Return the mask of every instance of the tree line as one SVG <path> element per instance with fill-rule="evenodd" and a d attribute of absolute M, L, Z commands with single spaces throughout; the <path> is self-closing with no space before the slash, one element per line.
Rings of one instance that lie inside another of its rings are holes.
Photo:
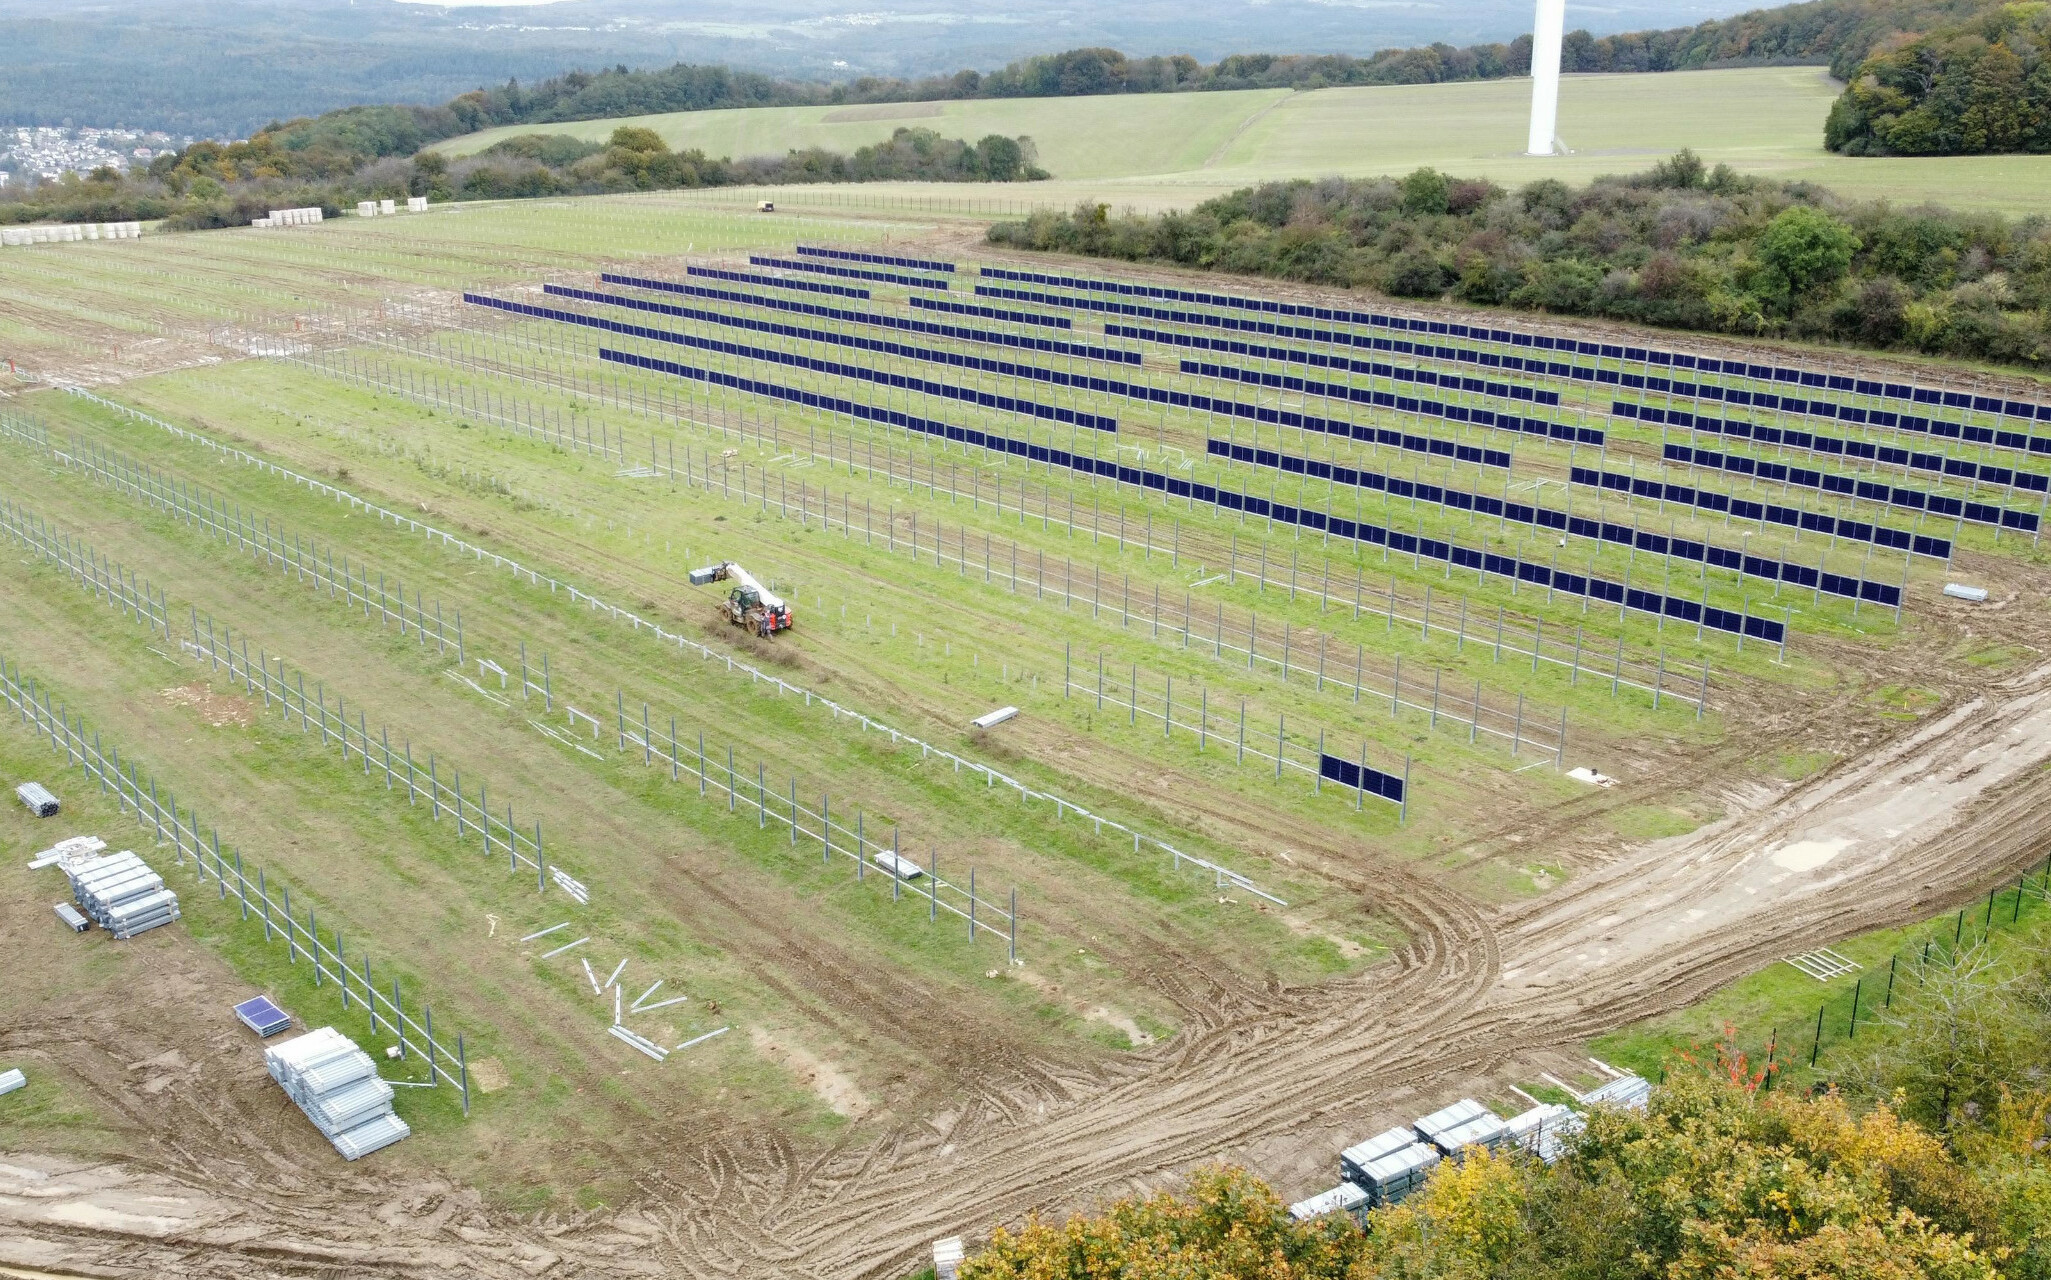
<path fill-rule="evenodd" d="M 700 149 L 673 151 L 651 130 L 620 126 L 604 144 L 559 134 L 519 134 L 477 154 L 452 161 L 435 150 L 373 158 L 357 151 L 283 147 L 273 134 L 234 144 L 202 143 L 123 175 L 111 168 L 12 191 L 0 189 L 0 223 L 164 220 L 169 229 L 190 230 L 244 225 L 274 208 L 319 205 L 333 216 L 363 200 L 425 197 L 432 201 L 518 198 L 720 186 L 873 181 L 1010 182 L 1044 180 L 1031 139 L 989 135 L 974 143 L 919 128 L 898 128 L 890 138 L 845 155 L 814 148 L 748 160 L 708 156 Z"/>
<path fill-rule="evenodd" d="M 1744 177 L 1685 151 L 1639 175 L 1596 180 L 1580 188 L 1545 179 L 1512 192 L 1483 179 L 1455 179 L 1425 168 L 1402 178 L 1284 182 L 1242 189 L 1183 212 L 1112 217 L 1101 203 L 995 225 L 986 233 L 993 244 L 1367 289 L 1395 296 L 1613 319 L 1680 329 L 1821 341 L 1976 359 L 2037 369 L 2051 368 L 2051 226 L 2044 220 L 1845 201 L 1814 185 Z"/>

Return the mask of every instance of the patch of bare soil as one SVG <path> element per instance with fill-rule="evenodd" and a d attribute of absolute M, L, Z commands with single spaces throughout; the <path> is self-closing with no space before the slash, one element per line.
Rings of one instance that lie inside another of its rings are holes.
<path fill-rule="evenodd" d="M 210 727 L 246 727 L 254 722 L 255 712 L 247 699 L 216 691 L 204 682 L 194 682 L 190 684 L 163 689 L 160 696 L 168 703 L 193 709 Z"/>

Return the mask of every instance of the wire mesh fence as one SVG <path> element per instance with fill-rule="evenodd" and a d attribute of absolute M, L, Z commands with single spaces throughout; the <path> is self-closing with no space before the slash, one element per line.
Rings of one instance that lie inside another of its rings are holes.
<path fill-rule="evenodd" d="M 181 813 L 174 794 L 163 792 L 132 757 L 126 762 L 87 725 L 15 667 L 0 660 L 0 692 L 24 728 L 49 741 L 53 750 L 93 780 L 161 844 L 169 843 L 181 868 L 189 857 L 200 885 L 212 878 L 221 901 L 233 896 L 245 922 L 255 910 L 267 942 L 284 941 L 291 964 L 303 959 L 312 964 L 316 984 L 337 983 L 345 1010 L 354 1002 L 368 1017 L 371 1035 L 383 1029 L 396 1037 L 402 1060 L 409 1055 L 425 1056 L 432 1082 L 445 1082 L 461 1092 L 464 1115 L 469 1113 L 466 1049 L 459 1033 L 452 1049 L 434 1035 L 431 1008 L 422 1005 L 419 1020 L 405 1010 L 400 980 L 393 976 L 388 993 L 377 986 L 370 952 L 359 952 L 360 972 L 350 963 L 342 930 L 330 922 L 330 938 L 323 938 L 316 910 L 309 906 L 304 925 L 295 918 L 288 886 L 269 884 L 265 870 L 259 867 L 252 882 L 240 853 L 223 850 L 217 827 L 203 832 L 195 809 L 188 807 Z"/>

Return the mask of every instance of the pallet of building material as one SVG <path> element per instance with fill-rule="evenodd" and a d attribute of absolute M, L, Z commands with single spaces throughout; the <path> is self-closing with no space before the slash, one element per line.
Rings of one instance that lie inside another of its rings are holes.
<path fill-rule="evenodd" d="M 1510 1141 L 1508 1127 L 1503 1120 L 1490 1112 L 1449 1129 L 1443 1130 L 1432 1140 L 1432 1144 L 1446 1157 L 1459 1160 L 1469 1148 L 1481 1147 L 1493 1150 L 1504 1146 Z"/>
<path fill-rule="evenodd" d="M 1288 1212 L 1296 1222 L 1305 1222 L 1344 1212 L 1364 1225 L 1365 1214 L 1372 1206 L 1368 1191 L 1350 1182 L 1341 1182 L 1338 1186 L 1291 1205 Z"/>
<path fill-rule="evenodd" d="M 1566 1106 L 1558 1104 L 1542 1104 L 1509 1119 L 1506 1124 L 1509 1140 L 1527 1152 L 1549 1164 L 1555 1162 L 1564 1151 L 1567 1141 L 1585 1127 L 1582 1118 Z"/>
<path fill-rule="evenodd" d="M 410 1135 L 410 1128 L 392 1112 L 393 1089 L 376 1075 L 375 1061 L 352 1040 L 329 1026 L 264 1049 L 266 1066 L 271 1075 L 343 1157 L 352 1161 Z"/>
<path fill-rule="evenodd" d="M 1375 1205 L 1394 1205 L 1423 1186 L 1442 1158 L 1438 1149 L 1426 1144 L 1414 1143 L 1369 1161 L 1361 1170 L 1358 1185 L 1369 1194 Z"/>
<path fill-rule="evenodd" d="M 1427 1142 L 1435 1142 L 1443 1134 L 1491 1113 L 1482 1103 L 1470 1098 L 1464 1098 L 1414 1122 L 1413 1128 L 1420 1139 Z"/>
<path fill-rule="evenodd" d="M 70 904 L 60 902 L 53 905 L 53 912 L 62 923 L 73 932 L 85 932 L 91 928 L 91 921 Z"/>
<path fill-rule="evenodd" d="M 1417 1145 L 1419 1141 L 1416 1132 L 1411 1127 L 1403 1126 L 1388 1130 L 1342 1151 L 1340 1155 L 1340 1181 L 1363 1183 L 1366 1166 L 1382 1157 L 1404 1148 Z"/>
<path fill-rule="evenodd" d="M 1626 1075 L 1604 1084 L 1584 1095 L 1582 1101 L 1588 1105 L 1608 1105 L 1622 1109 L 1645 1110 L 1649 1104 L 1650 1082 L 1636 1075 Z"/>
<path fill-rule="evenodd" d="M 25 1087 L 26 1081 L 23 1071 L 17 1069 L 10 1069 L 4 1072 L 0 1072 L 0 1095 L 4 1095 Z"/>
<path fill-rule="evenodd" d="M 16 787 L 15 792 L 20 801 L 37 817 L 45 818 L 57 815 L 60 810 L 60 804 L 56 796 L 38 782 L 27 782 Z"/>

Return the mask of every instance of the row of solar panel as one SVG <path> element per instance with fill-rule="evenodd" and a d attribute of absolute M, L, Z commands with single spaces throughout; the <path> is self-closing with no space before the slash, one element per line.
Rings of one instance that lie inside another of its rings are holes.
<path fill-rule="evenodd" d="M 821 273 L 843 278 L 862 279 L 911 287 L 947 290 L 951 287 L 947 282 L 931 280 L 857 268 L 846 268 L 820 263 L 751 255 L 749 259 L 751 265 L 798 271 Z"/>
<path fill-rule="evenodd" d="M 1552 407 L 1560 404 L 1559 392 L 1513 384 L 1493 383 L 1459 374 L 1440 374 L 1432 370 L 1367 361 L 1307 351 L 1106 323 L 1103 328 L 1107 336 L 1125 337 L 1194 349 L 1216 351 L 1333 369 L 1532 402 Z"/>
<path fill-rule="evenodd" d="M 719 324 L 795 339 L 844 347 L 1063 386 L 1086 386 L 1089 379 L 1059 371 L 1001 360 L 741 316 L 550 284 L 543 288 L 550 295 Z"/>
<path fill-rule="evenodd" d="M 1726 493 L 1576 466 L 1569 469 L 1571 482 L 1696 507 L 1702 510 L 1880 546 L 1948 561 L 1952 549 L 1950 540 L 1795 507 L 1740 498 Z M 1887 486 L 1874 486 L 1882 494 L 1888 493 Z M 1831 492 L 1850 492 L 1830 487 Z M 1868 492 L 1853 496 L 1872 497 Z"/>
<path fill-rule="evenodd" d="M 1012 301 L 1049 305 L 1294 338 L 1410 354 L 1596 384 L 1642 389 L 1653 383 L 1669 385 L 1666 380 L 1612 370 L 1389 339 L 1306 329 L 1292 326 L 1088 299 L 1075 299 L 978 284 L 976 294 Z M 2051 451 L 2051 439 L 2038 446 L 2039 437 L 1957 421 L 1814 401 L 1788 399 L 1786 405 L 1802 405 L 1801 412 L 1859 423 L 2027 450 Z M 1780 408 L 1783 398 L 1768 393 L 1735 392 L 1761 407 Z M 2003 402 L 1991 399 L 1988 403 L 1998 409 Z"/>
<path fill-rule="evenodd" d="M 1843 439 L 1738 419 L 1719 419 L 1682 410 L 1615 401 L 1611 410 L 1616 416 L 1657 424 L 1673 425 L 1785 446 L 1874 460 L 1904 466 L 2043 492 L 2051 481 L 2045 474 L 1986 464 L 1863 441 Z"/>
<path fill-rule="evenodd" d="M 2051 475 L 2020 470 L 1864 441 L 1818 435 L 1790 428 L 1779 428 L 1735 419 L 1723 420 L 1679 410 L 1666 411 L 1650 410 L 1659 417 L 1642 417 L 1648 421 L 1660 421 L 1690 430 L 1753 440 L 1780 447 L 1870 460 L 1909 470 L 1929 471 L 1955 478 L 2039 493 L 2051 492 Z M 1618 402 L 1620 407 L 1633 411 L 1618 416 L 1641 417 L 1641 407 Z"/>
<path fill-rule="evenodd" d="M 1015 323 L 1072 330 L 1072 322 L 1064 317 L 1048 316 L 961 303 L 943 299 L 929 299 L 913 294 L 907 300 L 913 308 L 941 311 Z"/>
<path fill-rule="evenodd" d="M 1548 566 L 1282 504 L 1096 458 L 857 403 L 853 401 L 644 356 L 600 348 L 601 360 L 697 380 L 869 421 L 883 423 L 1051 465 L 1072 469 L 1202 502 L 1324 532 L 1399 552 L 1443 561 L 1639 610 L 1775 643 L 1783 643 L 1786 629 L 1780 621 L 1737 613 L 1588 576 L 1555 571 Z M 1899 604 L 1899 588 L 1872 582 L 1875 593 L 1866 597 L 1878 603 Z"/>
<path fill-rule="evenodd" d="M 1522 432 L 1566 441 L 1602 445 L 1605 435 L 1599 428 L 1577 428 L 1572 424 L 1460 406 L 1361 387 L 1269 374 L 1185 359 L 1178 364 L 1181 372 L 1389 408 Z"/>
<path fill-rule="evenodd" d="M 1366 792 L 1399 804 L 1403 803 L 1407 784 L 1403 778 L 1370 767 L 1320 752 L 1320 774 L 1325 779 L 1346 787 L 1357 789 L 1365 788 Z"/>
<path fill-rule="evenodd" d="M 549 319 L 644 339 L 663 342 L 888 386 L 1082 427 L 1116 432 L 1117 419 L 962 387 L 784 352 L 612 321 L 575 312 L 504 301 L 465 292 L 464 301 L 543 319 Z"/>
<path fill-rule="evenodd" d="M 1821 571 L 1794 563 L 1750 555 L 1741 550 L 1579 516 L 1563 511 L 1322 462 L 1275 451 L 1252 449 L 1216 439 L 1206 442 L 1210 455 L 1381 492 L 1393 497 L 1435 504 L 1445 509 L 1486 515 L 1663 556 L 1672 556 L 1773 581 L 1783 581 L 1814 588 L 1821 580 Z M 1834 594 L 1871 599 L 1875 596 L 1861 594 L 1864 587 L 1886 585 L 1845 578 Z M 1911 550 L 1911 535 L 1899 530 L 1886 530 L 1895 549 Z M 1752 510 L 1748 518 L 1759 519 L 1759 503 L 1743 503 Z M 1879 542 L 1870 532 L 1865 541 Z"/>
<path fill-rule="evenodd" d="M 1010 376 L 1030 377 L 1068 387 L 1166 405 L 1343 436 L 1413 452 L 1502 468 L 1511 466 L 1508 452 L 1295 412 L 1122 381 L 1019 366 L 1006 366 Z M 1510 429 L 1528 430 L 1561 438 L 1577 430 L 1569 424 L 1557 424 L 1375 392 L 1371 402 L 1404 411 Z M 548 285 L 544 289 L 551 294 L 781 333 L 786 327 L 746 319 Z M 683 291 L 691 288 L 608 274 L 601 279 Z M 1095 415 L 1060 409 L 1057 413 L 1075 415 L 1055 420 L 1088 426 L 1096 425 Z M 947 352 L 927 352 L 917 356 L 954 364 L 974 359 Z M 619 331 L 669 341 L 662 331 L 629 326 L 613 326 Z M 1581 427 L 1586 443 L 1601 444 L 1601 434 Z M 1100 420 L 1111 425 L 1096 428 L 1115 431 L 1115 420 L 1107 417 Z M 778 363 L 791 363 L 802 358 L 777 359 Z M 682 345 L 698 345 L 704 340 L 684 341 Z M 985 362 L 983 369 L 1004 362 Z"/>
<path fill-rule="evenodd" d="M 2026 418 L 2051 420 L 2051 406 L 1808 371 L 1794 368 L 1695 356 L 1685 353 L 1529 333 L 1370 312 L 1354 312 L 1241 297 L 1084 278 L 1064 277 L 986 267 L 979 271 L 985 277 L 1152 298 L 1461 338 L 1504 346 L 1529 347 L 1659 366 L 1744 377 L 1750 380 L 1786 384 Z"/>
<path fill-rule="evenodd" d="M 1620 386 L 1805 416 L 1818 417 L 1958 439 L 2024 452 L 2051 453 L 2051 437 L 1957 421 L 1778 395 L 1770 392 L 1756 392 L 1625 374 Z"/>
<path fill-rule="evenodd" d="M 2038 514 L 1895 486 L 1822 473 L 1815 470 L 1670 443 L 1664 446 L 1663 455 L 1669 461 L 1837 493 L 1898 507 L 2033 533 L 2039 526 Z"/>
<path fill-rule="evenodd" d="M 699 266 L 687 266 L 687 274 L 696 277 L 720 279 L 731 282 L 773 287 L 862 300 L 871 300 L 871 293 L 868 289 L 807 280 L 780 278 Z"/>
<path fill-rule="evenodd" d="M 603 272 L 600 279 L 607 283 L 773 309 L 818 318 L 963 340 L 1132 365 L 1140 365 L 1143 357 L 1137 352 L 902 318 L 876 313 L 853 311 L 765 296 Z"/>
<path fill-rule="evenodd" d="M 796 254 L 888 266 L 896 266 L 914 269 L 954 273 L 958 270 L 955 264 L 929 260 L 832 249 L 814 246 L 796 245 L 793 250 Z"/>
<path fill-rule="evenodd" d="M 1965 504 L 1915 490 L 1878 485 L 1811 469 L 1759 462 L 1755 472 L 1733 460 L 1724 462 L 1721 468 L 1767 479 L 1780 480 L 1810 488 L 1955 516 L 1964 510 L 1966 519 L 1981 519 L 1977 512 L 1990 512 L 1986 522 L 2018 527 L 2011 516 L 2000 514 L 2000 508 L 1981 504 Z M 1338 396 L 1404 410 L 1442 415 L 1449 406 L 1354 388 L 1288 379 L 1291 389 Z M 1494 419 L 1486 425 L 1543 434 L 1550 427 L 1557 437 L 1571 439 L 1577 429 L 1570 425 L 1475 410 L 1462 420 L 1473 421 L 1485 416 Z M 1679 485 L 1670 485 L 1667 500 L 1682 501 L 1719 512 L 1729 511 L 1743 515 L 1742 507 L 1758 507 L 1762 505 L 1739 501 L 1735 507 L 1726 496 Z M 1575 468 L 1575 476 L 1600 477 L 1587 481 L 1608 489 L 1633 492 L 1641 496 L 1660 497 L 1657 482 L 1610 473 L 1593 472 Z M 1183 361 L 1182 370 L 1229 378 L 1275 377 Z M 1801 527 L 1796 509 L 1772 507 L 1765 510 L 1788 513 L 1787 517 L 1773 521 Z M 1601 431 L 1582 427 L 1583 443 L 1602 444 Z M 1669 460 L 1687 461 L 1674 456 L 1669 449 Z M 1744 518 L 1763 519 L 1761 515 L 1753 514 Z M 1897 545 L 1883 541 L 1882 545 Z"/>

